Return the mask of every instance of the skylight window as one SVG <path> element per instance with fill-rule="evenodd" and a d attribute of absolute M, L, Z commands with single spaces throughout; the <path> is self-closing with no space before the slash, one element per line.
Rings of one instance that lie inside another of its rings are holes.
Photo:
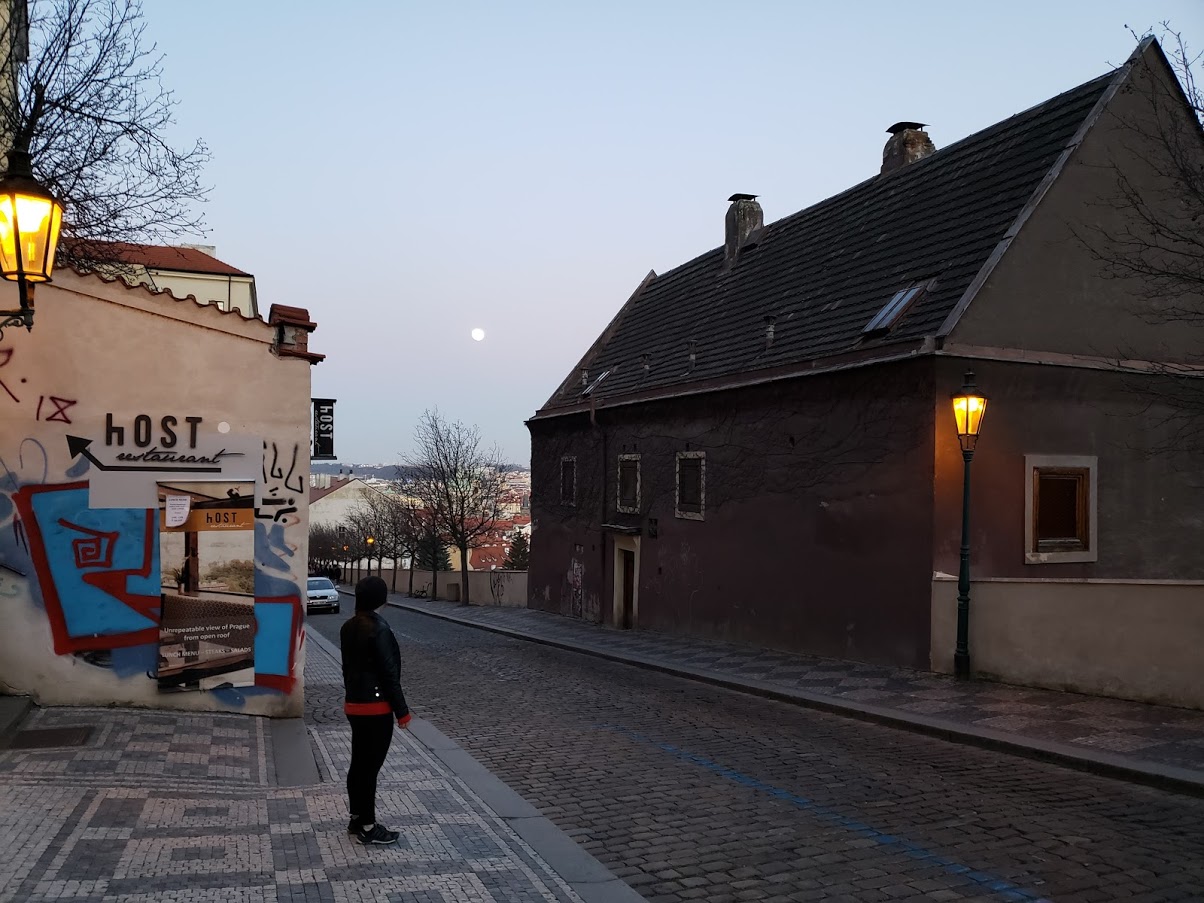
<path fill-rule="evenodd" d="M 589 386 L 580 393 L 580 397 L 586 397 L 590 396 L 600 383 L 608 376 L 609 376 L 611 371 L 607 369 L 600 374 Z"/>
<path fill-rule="evenodd" d="M 925 285 L 916 285 L 897 292 L 878 313 L 871 320 L 863 330 L 863 334 L 867 334 L 886 331 L 892 328 L 903 313 L 923 290 Z"/>

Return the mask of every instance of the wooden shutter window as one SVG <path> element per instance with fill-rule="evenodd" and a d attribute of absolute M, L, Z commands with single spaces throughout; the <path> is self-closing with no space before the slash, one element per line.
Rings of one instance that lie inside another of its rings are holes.
<path fill-rule="evenodd" d="M 620 459 L 619 464 L 619 507 L 633 509 L 639 506 L 639 462 L 635 459 Z"/>
<path fill-rule="evenodd" d="M 561 504 L 575 505 L 576 474 L 576 463 L 575 458 L 566 458 L 561 460 Z"/>
<path fill-rule="evenodd" d="M 1050 468 L 1040 467 L 1033 470 L 1033 552 L 1086 551 L 1090 545 L 1089 524 L 1090 520 L 1089 473 L 1088 468 Z"/>
<path fill-rule="evenodd" d="M 681 458 L 678 462 L 678 506 L 682 511 L 700 512 L 702 503 L 702 461 L 698 458 Z"/>

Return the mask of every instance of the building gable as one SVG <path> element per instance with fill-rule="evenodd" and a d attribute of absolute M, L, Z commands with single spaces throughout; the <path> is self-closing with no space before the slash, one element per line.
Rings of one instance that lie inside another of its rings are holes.
<path fill-rule="evenodd" d="M 1152 287 L 1124 277 L 1108 262 L 1122 256 L 1141 253 L 1156 270 L 1159 265 L 1143 253 L 1143 220 L 1147 214 L 1169 227 L 1185 214 L 1182 191 L 1165 178 L 1166 133 L 1181 136 L 1180 153 L 1194 153 L 1204 168 L 1204 135 L 1157 43 L 1147 39 L 1129 61 L 1114 89 L 1042 200 L 1015 235 L 1009 249 L 985 279 L 981 289 L 949 330 L 945 350 L 989 353 L 986 349 L 1006 349 L 1045 355 L 1068 355 L 1081 364 L 1090 359 L 1189 363 L 1198 357 L 1198 336 L 1182 324 L 1191 317 L 1167 316 L 1159 305 L 1172 304 L 1204 320 L 1204 292 L 1182 293 L 1184 283 Z M 1140 208 L 1124 195 L 1128 191 L 1140 192 Z"/>

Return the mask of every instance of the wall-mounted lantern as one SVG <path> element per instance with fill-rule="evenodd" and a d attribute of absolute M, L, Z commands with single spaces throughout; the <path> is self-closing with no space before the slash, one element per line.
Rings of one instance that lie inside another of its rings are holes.
<path fill-rule="evenodd" d="M 33 176 L 29 152 L 15 149 L 8 153 L 8 170 L 0 179 L 0 274 L 4 279 L 18 283 L 20 305 L 18 310 L 0 310 L 0 337 L 5 327 L 22 326 L 32 331 L 34 308 L 33 288 L 37 283 L 50 281 L 61 227 L 63 207 Z"/>

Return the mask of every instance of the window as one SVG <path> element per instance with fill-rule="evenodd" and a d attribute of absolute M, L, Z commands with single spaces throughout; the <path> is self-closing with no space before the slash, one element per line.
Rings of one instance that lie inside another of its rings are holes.
<path fill-rule="evenodd" d="M 905 311 L 920 294 L 926 286 L 922 285 L 915 285 L 897 292 L 863 329 L 863 334 L 868 334 L 889 331 L 894 326 Z"/>
<path fill-rule="evenodd" d="M 624 454 L 618 456 L 618 490 L 617 507 L 620 512 L 629 513 L 639 513 L 640 499 L 640 456 L 636 454 Z"/>
<path fill-rule="evenodd" d="M 576 481 L 576 461 L 575 456 L 566 456 L 561 458 L 560 483 L 560 500 L 563 505 L 575 505 Z"/>
<path fill-rule="evenodd" d="M 705 493 L 705 452 L 694 451 L 677 453 L 676 506 L 675 515 L 680 518 L 703 520 Z"/>
<path fill-rule="evenodd" d="M 1093 456 L 1030 456 L 1025 457 L 1026 480 L 1025 562 L 1032 564 L 1074 562 L 1093 562 L 1098 560 L 1097 531 L 1097 459 Z"/>

